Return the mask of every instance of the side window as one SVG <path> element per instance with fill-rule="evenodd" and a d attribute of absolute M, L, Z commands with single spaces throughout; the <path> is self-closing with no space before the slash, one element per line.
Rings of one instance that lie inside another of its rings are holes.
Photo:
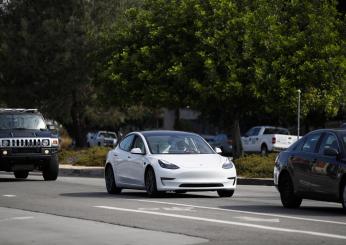
<path fill-rule="evenodd" d="M 138 136 L 136 136 L 134 143 L 132 148 L 140 148 L 143 154 L 144 152 L 145 154 L 145 147 L 142 139 Z"/>
<path fill-rule="evenodd" d="M 312 152 L 310 153 L 314 152 L 318 141 L 321 135 L 321 133 L 317 133 L 315 134 L 309 135 L 306 140 L 304 144 L 303 143 L 302 151 L 305 152 Z"/>
<path fill-rule="evenodd" d="M 324 150 L 328 148 L 333 148 L 339 151 L 338 141 L 337 140 L 336 136 L 330 133 L 327 133 L 324 137 L 321 143 L 319 151 L 320 154 L 323 154 Z"/>
<path fill-rule="evenodd" d="M 120 148 L 121 149 L 126 151 L 130 151 L 130 149 L 132 145 L 133 140 L 135 135 L 130 135 L 126 137 L 120 142 L 119 146 Z"/>

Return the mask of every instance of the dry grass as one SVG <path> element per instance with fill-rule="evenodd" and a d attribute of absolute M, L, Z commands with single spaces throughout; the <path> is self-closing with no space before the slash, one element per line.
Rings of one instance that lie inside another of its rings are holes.
<path fill-rule="evenodd" d="M 62 164 L 69 164 L 77 166 L 104 166 L 106 160 L 106 156 L 110 148 L 104 147 L 90 147 L 92 148 L 74 149 L 62 149 L 62 150 L 59 154 L 59 163 Z"/>
<path fill-rule="evenodd" d="M 235 160 L 234 161 L 237 170 L 237 174 L 240 176 L 244 177 L 259 178 L 272 178 L 273 176 L 273 172 L 275 160 L 277 153 L 272 153 L 267 156 L 262 156 L 258 154 L 250 154 Z"/>

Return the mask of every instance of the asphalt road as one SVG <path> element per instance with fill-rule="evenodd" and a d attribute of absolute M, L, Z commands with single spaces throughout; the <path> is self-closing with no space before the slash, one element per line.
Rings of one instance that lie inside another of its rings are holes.
<path fill-rule="evenodd" d="M 277 191 L 274 187 L 266 186 L 239 186 L 233 198 L 219 198 L 215 192 L 198 192 L 183 194 L 170 193 L 159 198 L 148 198 L 143 191 L 126 190 L 120 195 L 110 195 L 106 193 L 103 179 L 91 178 L 60 177 L 56 182 L 43 182 L 41 176 L 29 176 L 28 180 L 22 181 L 16 180 L 9 174 L 0 172 L 0 244 L 118 244 L 153 244 L 177 245 L 184 244 L 336 244 L 346 244 L 346 215 L 342 212 L 341 204 L 320 202 L 304 200 L 301 208 L 296 210 L 289 210 L 282 208 Z"/>

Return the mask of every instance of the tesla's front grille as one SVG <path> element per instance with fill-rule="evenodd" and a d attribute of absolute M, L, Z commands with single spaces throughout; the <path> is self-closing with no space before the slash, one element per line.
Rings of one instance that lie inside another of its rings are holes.
<path fill-rule="evenodd" d="M 199 183 L 195 184 L 185 183 L 186 184 L 182 184 L 178 187 L 193 187 L 197 188 L 201 187 L 199 188 L 208 187 L 223 187 L 224 185 L 220 183 Z"/>

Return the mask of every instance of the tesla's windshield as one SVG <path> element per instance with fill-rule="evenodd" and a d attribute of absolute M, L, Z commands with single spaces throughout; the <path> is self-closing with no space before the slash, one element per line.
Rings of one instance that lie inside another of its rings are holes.
<path fill-rule="evenodd" d="M 161 132 L 159 133 L 143 133 L 146 139 L 150 150 L 152 154 L 214 154 L 214 152 L 211 148 L 200 136 L 192 134 L 184 133 Z"/>
<path fill-rule="evenodd" d="M 32 114 L 0 114 L 0 130 L 17 129 L 31 129 L 33 130 L 46 129 L 46 125 L 42 117 L 38 115 Z"/>

